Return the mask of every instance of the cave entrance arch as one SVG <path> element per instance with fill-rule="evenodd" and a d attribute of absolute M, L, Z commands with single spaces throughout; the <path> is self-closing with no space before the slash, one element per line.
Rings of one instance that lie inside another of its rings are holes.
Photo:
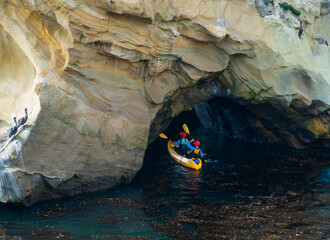
<path fill-rule="evenodd" d="M 266 141 L 263 137 L 258 135 L 250 125 L 250 123 L 255 115 L 243 106 L 227 98 L 221 97 L 217 97 L 210 100 L 201 102 L 194 104 L 192 109 L 189 111 L 183 111 L 177 116 L 172 119 L 160 119 L 165 116 L 163 114 L 159 114 L 154 121 L 151 127 L 151 132 L 149 142 L 150 143 L 158 137 L 154 131 L 158 131 L 162 123 L 165 129 L 161 131 L 168 135 L 168 137 L 175 139 L 179 139 L 179 133 L 184 130 L 182 126 L 185 122 L 191 131 L 199 127 L 207 128 L 213 131 L 214 133 L 222 136 L 228 138 L 236 139 L 249 142 L 257 142 L 261 143 Z M 193 136 L 197 138 L 199 136 Z"/>
<path fill-rule="evenodd" d="M 294 106 L 285 107 L 277 104 L 268 102 L 256 104 L 251 103 L 238 98 L 224 97 L 215 97 L 205 101 L 200 101 L 190 107 L 200 121 L 203 126 L 211 129 L 215 132 L 229 138 L 242 140 L 242 141 L 258 143 L 276 143 L 297 148 L 303 148 L 307 146 L 327 145 L 327 139 L 317 139 L 308 127 L 306 130 L 305 121 L 316 122 L 310 118 L 314 116 L 299 113 Z M 171 122 L 176 122 L 173 117 L 173 113 L 177 108 L 177 100 L 174 100 L 161 110 L 159 112 L 153 122 L 150 129 L 149 143 L 159 136 L 157 135 L 169 127 Z M 182 130 L 182 120 L 179 125 L 180 131 Z M 182 118 L 182 112 L 178 119 Z"/>

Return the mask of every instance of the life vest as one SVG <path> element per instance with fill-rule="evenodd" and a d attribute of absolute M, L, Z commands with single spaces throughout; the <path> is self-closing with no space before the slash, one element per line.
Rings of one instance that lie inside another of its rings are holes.
<path fill-rule="evenodd" d="M 199 155 L 200 149 L 193 148 L 195 149 L 193 150 L 195 154 Z"/>
<path fill-rule="evenodd" d="M 185 146 L 188 142 L 188 139 L 184 138 L 182 138 L 180 142 L 180 144 Z"/>

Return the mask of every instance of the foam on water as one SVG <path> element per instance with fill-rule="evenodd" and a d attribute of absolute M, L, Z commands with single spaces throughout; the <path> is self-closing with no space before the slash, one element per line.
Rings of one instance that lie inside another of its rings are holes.
<path fill-rule="evenodd" d="M 24 170 L 25 167 L 24 160 L 22 152 L 22 145 L 20 141 L 18 140 L 16 140 L 13 142 L 17 153 L 17 155 L 19 158 L 21 166 Z"/>
<path fill-rule="evenodd" d="M 2 202 L 6 202 L 9 200 L 15 200 L 21 197 L 21 193 L 20 189 L 17 184 L 17 182 L 14 176 L 9 167 L 10 165 L 10 159 L 8 154 L 5 154 L 4 156 L 0 158 L 0 201 Z"/>

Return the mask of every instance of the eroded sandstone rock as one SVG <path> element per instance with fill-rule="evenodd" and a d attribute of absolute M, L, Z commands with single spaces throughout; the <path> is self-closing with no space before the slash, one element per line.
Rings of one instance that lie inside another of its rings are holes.
<path fill-rule="evenodd" d="M 325 4 L 320 1 L 313 2 L 287 1 L 303 12 L 299 18 L 281 10 L 277 1 L 265 1 L 272 11 L 260 13 L 262 6 L 254 1 L 225 0 L 209 1 L 194 0 L 188 1 L 113 0 L 109 1 L 73 0 L 68 1 L 56 0 L 9 0 L 0 2 L 0 19 L 1 49 L 0 94 L 0 131 L 4 132 L 10 125 L 11 114 L 22 115 L 24 106 L 28 106 L 30 117 L 28 123 L 15 137 L 21 144 L 21 148 L 2 135 L 0 157 L 9 156 L 11 164 L 10 168 L 16 178 L 21 195 L 5 201 L 22 201 L 27 203 L 111 187 L 117 184 L 130 181 L 141 167 L 147 144 L 165 129 L 171 119 L 183 111 L 192 109 L 192 104 L 219 96 L 229 98 L 245 107 L 269 124 L 270 128 L 258 121 L 253 125 L 272 142 L 280 142 L 299 147 L 319 141 L 329 142 L 329 121 L 330 89 L 328 47 L 314 40 L 317 35 L 329 42 L 328 15 L 323 13 Z M 297 34 L 302 23 L 305 33 L 301 40 Z M 273 109 L 271 116 L 267 115 L 268 109 Z"/>

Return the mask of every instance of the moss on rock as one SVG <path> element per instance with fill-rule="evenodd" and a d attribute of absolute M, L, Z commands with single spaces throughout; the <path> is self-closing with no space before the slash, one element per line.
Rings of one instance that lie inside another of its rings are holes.
<path fill-rule="evenodd" d="M 326 128 L 319 119 L 309 119 L 311 120 L 307 120 L 305 123 L 307 127 L 317 138 L 322 136 L 323 135 L 328 134 L 329 130 L 329 129 Z"/>
<path fill-rule="evenodd" d="M 298 16 L 302 15 L 301 14 L 301 11 L 295 8 L 290 4 L 289 4 L 286 2 L 282 3 L 280 3 L 280 5 L 283 9 L 284 10 L 291 10 L 292 13 Z"/>

